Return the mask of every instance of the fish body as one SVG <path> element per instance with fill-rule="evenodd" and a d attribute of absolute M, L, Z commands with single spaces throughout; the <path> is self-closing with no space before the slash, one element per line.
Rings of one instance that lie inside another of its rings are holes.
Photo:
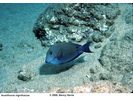
<path fill-rule="evenodd" d="M 71 43 L 63 43 L 55 45 L 54 45 L 50 48 L 49 49 L 46 56 L 46 61 L 44 62 L 48 63 L 55 64 L 55 65 L 64 64 L 73 60 L 83 53 L 84 52 L 92 53 L 89 48 L 89 46 L 91 42 L 90 42 L 86 43 L 86 44 L 82 46 L 77 44 Z"/>

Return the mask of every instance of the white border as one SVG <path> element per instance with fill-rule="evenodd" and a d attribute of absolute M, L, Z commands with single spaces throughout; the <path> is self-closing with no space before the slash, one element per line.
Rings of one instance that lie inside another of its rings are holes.
<path fill-rule="evenodd" d="M 133 94 L 131 93 L 0 93 L 0 97 L 133 97 Z"/>

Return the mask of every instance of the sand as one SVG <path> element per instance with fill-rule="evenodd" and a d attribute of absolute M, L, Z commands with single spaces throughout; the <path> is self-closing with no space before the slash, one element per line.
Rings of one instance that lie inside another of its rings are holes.
<path fill-rule="evenodd" d="M 33 91 L 38 90 L 44 92 L 49 89 L 49 87 L 53 86 L 58 87 L 67 87 L 67 88 L 71 87 L 80 86 L 84 84 L 86 82 L 90 82 L 89 77 L 91 77 L 90 70 L 90 68 L 94 68 L 97 65 L 101 72 L 102 70 L 104 73 L 104 69 L 100 67 L 102 66 L 101 65 L 97 59 L 99 59 L 102 48 L 98 49 L 95 50 L 93 45 L 89 48 L 95 52 L 96 53 L 89 54 L 87 57 L 85 53 L 76 60 L 70 63 L 63 65 L 59 65 L 61 66 L 56 65 L 46 64 L 45 61 L 46 53 L 48 49 L 48 47 L 43 47 L 41 46 L 41 42 L 36 38 L 32 30 L 35 23 L 38 17 L 50 4 L 0 4 L 0 23 L 1 21 L 0 28 L 0 42 L 3 46 L 1 51 L 0 52 L 0 92 L 2 93 L 27 92 L 25 91 L 31 92 L 35 92 Z M 125 22 L 122 22 L 122 17 L 124 16 L 119 16 L 116 20 L 117 24 L 119 25 L 123 25 L 122 27 L 117 29 L 116 32 L 127 31 L 131 30 L 131 28 L 131 26 L 125 26 Z M 18 79 L 18 74 L 22 69 L 25 70 L 30 74 L 31 78 L 29 81 L 23 81 Z M 127 3 L 127 5 L 122 4 L 120 5 L 123 15 L 125 11 L 126 13 L 126 9 L 131 9 L 129 8 Z M 110 40 L 106 40 L 103 45 L 105 45 Z M 129 27 L 130 29 L 126 28 Z"/>
<path fill-rule="evenodd" d="M 9 87 L 9 84 L 18 84 L 17 77 L 17 75 L 20 69 L 23 65 L 27 65 L 27 63 L 31 62 L 35 63 L 34 60 L 39 59 L 39 58 L 44 56 L 45 58 L 46 50 L 43 49 L 39 40 L 37 40 L 33 32 L 32 33 L 33 26 L 36 21 L 39 14 L 43 12 L 50 4 L 0 4 L 1 9 L 0 10 L 0 23 L 1 21 L 0 28 L 0 43 L 2 43 L 3 47 L 2 46 L 3 50 L 0 53 L 0 77 L 0 88 L 2 89 L 1 92 L 8 92 L 9 90 L 4 87 Z M 40 65 L 36 66 L 39 67 L 39 66 Z M 12 86 L 11 86 L 12 88 L 14 87 Z M 12 92 L 14 91 L 9 91 Z"/>

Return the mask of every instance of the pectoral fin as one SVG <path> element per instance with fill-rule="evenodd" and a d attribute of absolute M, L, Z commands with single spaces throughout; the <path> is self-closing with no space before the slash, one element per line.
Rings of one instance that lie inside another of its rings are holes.
<path fill-rule="evenodd" d="M 57 55 L 57 59 L 60 60 L 60 59 L 63 55 L 62 49 L 60 49 Z"/>

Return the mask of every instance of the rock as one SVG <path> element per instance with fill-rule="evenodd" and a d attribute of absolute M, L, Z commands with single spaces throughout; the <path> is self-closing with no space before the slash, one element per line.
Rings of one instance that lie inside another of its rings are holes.
<path fill-rule="evenodd" d="M 2 49 L 3 45 L 4 44 L 0 43 L 0 51 L 4 50 Z"/>
<path fill-rule="evenodd" d="M 90 81 L 94 82 L 95 81 L 100 80 L 98 75 L 96 73 L 95 75 L 91 75 L 90 80 Z"/>
<path fill-rule="evenodd" d="M 1 48 L 3 46 L 1 42 L 0 45 Z"/>
<path fill-rule="evenodd" d="M 133 59 L 132 52 L 133 45 L 127 41 L 123 41 L 125 40 L 121 41 L 113 41 L 104 46 L 104 47 L 101 54 L 100 59 L 99 59 L 101 64 L 102 64 L 104 68 L 110 71 L 120 71 L 120 73 L 124 73 L 133 71 L 133 67 L 132 69 L 133 65 L 132 67 L 133 61 L 130 59 Z M 128 70 L 128 71 L 126 70 L 127 68 Z"/>
<path fill-rule="evenodd" d="M 99 43 L 94 46 L 96 50 L 97 49 L 100 48 L 102 45 Z"/>
<path fill-rule="evenodd" d="M 95 68 L 90 68 L 90 73 L 94 74 L 98 73 L 100 69 L 99 68 L 98 66 L 93 67 Z"/>
<path fill-rule="evenodd" d="M 106 73 L 100 73 L 99 75 L 99 79 L 102 80 L 111 80 L 112 78 L 112 76 L 110 74 Z"/>
<path fill-rule="evenodd" d="M 125 22 L 128 24 L 133 24 L 133 13 L 131 12 L 130 12 L 126 15 L 125 16 Z"/>
<path fill-rule="evenodd" d="M 19 72 L 18 76 L 18 80 L 19 79 L 23 81 L 29 81 L 31 78 L 31 76 L 25 72 Z"/>
<path fill-rule="evenodd" d="M 124 34 L 126 35 L 123 37 L 123 39 L 128 41 L 129 42 L 133 42 L 133 29 L 128 32 Z"/>
<path fill-rule="evenodd" d="M 27 68 L 26 66 L 23 66 L 19 72 L 18 75 L 18 79 L 23 81 L 27 81 L 31 80 L 32 76 L 30 72 Z"/>
<path fill-rule="evenodd" d="M 95 31 L 95 35 L 92 36 L 93 41 L 97 43 L 99 42 L 103 42 L 105 38 L 100 31 Z"/>
<path fill-rule="evenodd" d="M 125 75 L 124 76 L 121 82 L 124 84 L 128 84 L 129 87 L 130 85 L 130 88 L 133 88 L 133 70 L 132 72 Z"/>
<path fill-rule="evenodd" d="M 41 40 L 43 46 L 48 46 L 53 45 L 59 42 L 80 42 L 84 40 L 86 40 L 85 43 L 89 37 L 98 30 L 99 31 L 102 33 L 104 33 L 110 29 L 111 25 L 113 25 L 114 21 L 114 20 L 120 13 L 120 11 L 118 7 L 118 4 L 95 4 L 85 3 L 81 4 L 81 3 L 76 4 L 72 3 L 63 3 L 59 4 L 54 4 L 50 6 L 41 14 L 37 20 L 37 21 L 34 26 L 33 31 L 35 34 L 37 38 Z M 102 42 L 103 40 L 104 39 L 99 39 L 95 37 L 94 36 L 94 41 L 98 42 Z M 111 34 L 111 32 L 107 32 L 106 34 L 102 34 L 107 36 L 105 37 L 109 37 Z"/>
<path fill-rule="evenodd" d="M 128 40 L 125 39 L 125 37 L 122 37 L 124 38 L 118 41 L 116 40 L 117 41 L 112 41 L 107 44 L 104 46 L 99 60 L 103 68 L 106 70 L 107 74 L 99 74 L 100 81 L 101 80 L 109 80 L 125 83 L 132 85 L 132 80 L 130 80 L 131 76 L 130 78 L 127 78 L 129 75 L 129 73 L 133 72 L 133 55 L 132 57 L 133 49 L 132 40 L 130 39 Z M 125 77 L 126 77 L 126 78 L 122 78 Z M 128 41 L 130 40 L 130 42 Z"/>

